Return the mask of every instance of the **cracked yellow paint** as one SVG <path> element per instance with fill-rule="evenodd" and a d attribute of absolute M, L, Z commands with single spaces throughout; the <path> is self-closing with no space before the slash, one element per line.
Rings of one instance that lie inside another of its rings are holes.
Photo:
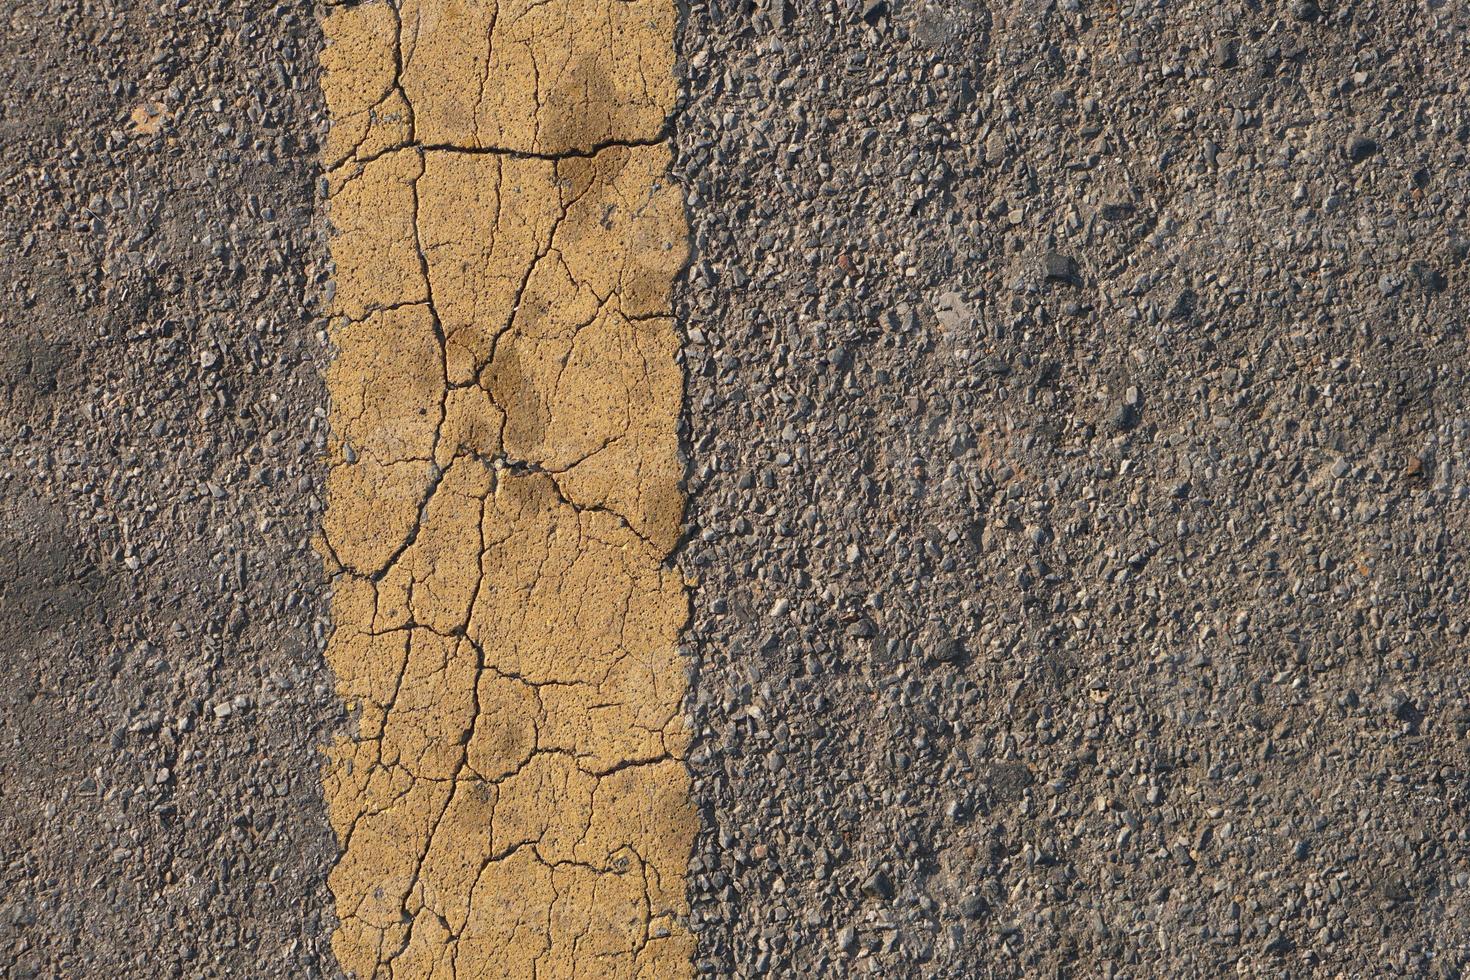
<path fill-rule="evenodd" d="M 607 145 L 647 144 L 661 139 L 676 96 L 673 38 L 678 13 L 672 0 L 379 0 L 336 10 L 326 20 L 328 47 L 322 58 L 332 128 L 326 150 L 328 164 L 367 159 L 393 146 L 449 147 L 551 156 L 590 152 Z"/>
<path fill-rule="evenodd" d="M 674 104 L 674 0 L 372 0 L 335 9 L 325 18 L 324 87 L 332 122 L 326 151 L 336 277 L 331 333 L 337 352 L 328 374 L 333 432 L 323 547 L 334 582 L 334 633 L 327 652 L 356 729 L 331 749 L 323 779 L 342 855 L 330 878 L 340 922 L 333 944 L 342 967 L 357 977 L 688 977 L 692 972 L 684 877 L 695 828 L 685 765 L 684 666 L 675 646 L 689 610 L 683 582 L 668 563 L 684 510 L 676 426 L 683 388 L 669 294 L 687 253 L 681 195 L 668 178 L 667 118 Z"/>

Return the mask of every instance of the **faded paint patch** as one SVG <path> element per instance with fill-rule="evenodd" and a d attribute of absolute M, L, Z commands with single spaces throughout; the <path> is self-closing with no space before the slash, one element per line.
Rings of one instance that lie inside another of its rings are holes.
<path fill-rule="evenodd" d="M 684 760 L 688 737 L 680 710 L 687 682 L 676 642 L 689 614 L 685 585 L 668 563 L 684 508 L 677 426 L 683 386 L 669 292 L 687 253 L 682 197 L 669 180 L 665 122 L 674 102 L 672 0 L 558 0 L 493 4 L 464 0 L 381 0 L 333 10 L 325 19 L 324 87 L 333 120 L 327 150 L 336 286 L 331 334 L 338 353 L 328 375 L 333 432 L 323 546 L 335 585 L 330 660 L 357 731 L 333 746 L 325 773 L 327 804 L 344 853 L 330 880 L 341 922 L 333 944 L 343 968 L 359 977 L 680 977 L 692 974 L 684 875 L 695 827 Z"/>

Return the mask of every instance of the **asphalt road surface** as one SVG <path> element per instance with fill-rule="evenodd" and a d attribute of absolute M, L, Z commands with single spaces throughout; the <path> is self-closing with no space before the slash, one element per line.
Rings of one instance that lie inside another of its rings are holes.
<path fill-rule="evenodd" d="M 18 977 L 711 978 L 1461 977 L 1470 972 L 1470 674 L 1467 633 L 1470 16 L 1460 2 L 1092 3 L 1081 0 L 372 0 L 335 4 L 207 0 L 16 0 L 1 13 L 0 488 L 0 974 Z"/>

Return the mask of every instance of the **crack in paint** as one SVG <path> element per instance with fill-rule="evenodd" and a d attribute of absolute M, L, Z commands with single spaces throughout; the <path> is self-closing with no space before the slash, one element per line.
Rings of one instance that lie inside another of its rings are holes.
<path fill-rule="evenodd" d="M 682 197 L 667 177 L 673 93 L 673 0 L 375 0 L 329 8 L 324 87 L 333 122 L 326 149 L 337 289 L 333 303 L 328 505 L 321 546 L 335 589 L 329 658 L 356 729 L 331 748 L 323 780 L 343 854 L 330 879 L 341 922 L 332 942 L 345 971 L 360 977 L 686 977 L 693 974 L 683 879 L 695 828 L 684 758 L 689 740 L 681 710 L 687 679 L 676 643 L 689 615 L 684 582 L 668 563 L 684 514 L 677 423 L 684 388 L 669 293 L 688 252 Z"/>

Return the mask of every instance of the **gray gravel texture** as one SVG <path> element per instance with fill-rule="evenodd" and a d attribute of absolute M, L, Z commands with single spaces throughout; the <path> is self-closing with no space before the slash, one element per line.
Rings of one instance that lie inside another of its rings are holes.
<path fill-rule="evenodd" d="M 315 229 L 315 142 L 322 123 L 314 67 L 320 36 L 308 2 L 15 0 L 0 13 L 0 123 L 7 151 L 0 160 L 0 610 L 7 641 L 0 664 L 0 969 L 4 977 L 270 977 L 331 975 L 329 899 L 322 880 L 335 846 L 322 808 L 317 747 L 330 739 L 337 710 L 321 655 L 324 577 L 309 540 L 321 509 L 317 453 L 325 425 L 316 317 L 303 298 L 319 294 L 325 256 Z M 139 117 L 154 136 L 135 132 L 132 110 L 159 102 Z"/>
<path fill-rule="evenodd" d="M 696 794 L 707 822 L 691 865 L 701 973 L 719 977 L 1463 976 L 1470 965 L 1470 814 L 1467 810 L 1467 382 L 1466 144 L 1470 131 L 1470 23 L 1462 3 L 1165 2 L 844 0 L 694 0 L 681 30 L 689 98 L 677 121 L 678 167 L 688 190 L 695 252 L 679 304 L 688 339 L 692 522 L 680 559 L 698 584 L 691 633 Z"/>

